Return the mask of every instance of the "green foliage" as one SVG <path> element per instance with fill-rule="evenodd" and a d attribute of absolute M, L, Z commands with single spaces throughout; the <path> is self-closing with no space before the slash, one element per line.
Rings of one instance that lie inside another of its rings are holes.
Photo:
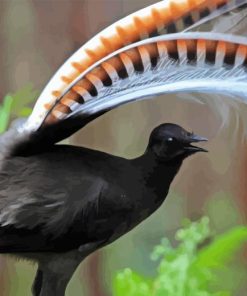
<path fill-rule="evenodd" d="M 155 247 L 151 256 L 151 260 L 158 261 L 157 274 L 156 278 L 148 279 L 136 273 L 129 268 L 119 272 L 115 277 L 113 283 L 113 295 L 116 296 L 207 296 L 231 296 L 231 291 L 215 291 L 212 284 L 217 281 L 217 277 L 218 271 L 225 268 L 225 266 L 232 258 L 235 253 L 247 240 L 247 227 L 238 226 L 225 233 L 212 238 L 212 233 L 209 227 L 209 218 L 203 217 L 200 221 L 196 222 L 185 221 L 184 228 L 177 231 L 175 239 L 179 242 L 176 248 L 172 246 L 168 239 L 162 239 L 161 244 Z"/>
<path fill-rule="evenodd" d="M 13 100 L 14 99 L 10 96 L 8 95 L 4 98 L 2 106 L 0 106 L 0 133 L 3 133 L 7 128 L 10 118 L 11 111 L 11 107 Z"/>
<path fill-rule="evenodd" d="M 2 105 L 0 105 L 0 133 L 2 133 L 7 129 L 9 124 L 12 119 L 20 117 L 26 117 L 31 113 L 32 109 L 28 107 L 30 103 L 34 101 L 34 100 L 37 96 L 37 92 L 33 90 L 31 85 L 27 85 L 27 86 L 18 91 L 14 94 L 9 94 L 4 97 Z"/>

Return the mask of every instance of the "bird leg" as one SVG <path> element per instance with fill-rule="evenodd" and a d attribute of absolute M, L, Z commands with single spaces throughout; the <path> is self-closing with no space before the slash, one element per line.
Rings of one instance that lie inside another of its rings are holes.
<path fill-rule="evenodd" d="M 74 272 L 78 266 L 85 257 L 81 253 L 77 251 L 65 253 L 59 254 L 51 254 L 47 255 L 44 259 L 39 261 L 39 265 L 33 285 L 32 290 L 33 296 L 64 296 L 67 285 L 71 278 Z"/>
<path fill-rule="evenodd" d="M 65 293 L 66 287 L 70 279 L 73 274 L 73 270 L 72 273 L 70 273 L 66 272 L 66 275 L 62 278 L 61 279 L 61 274 L 57 273 L 53 271 L 53 272 L 47 270 L 43 272 L 40 268 L 38 268 L 35 279 L 32 289 L 33 296 L 44 296 L 44 295 L 48 296 L 53 295 L 57 296 L 61 296 L 65 295 Z"/>
<path fill-rule="evenodd" d="M 42 286 L 43 274 L 42 270 L 38 267 L 35 278 L 32 288 L 32 295 L 35 296 L 39 296 L 41 291 Z"/>
<path fill-rule="evenodd" d="M 61 273 L 52 271 L 48 271 L 44 272 L 43 278 L 41 291 L 39 296 L 64 296 L 67 285 L 73 274 L 77 266 L 70 272 L 66 271 L 62 279 L 61 277 Z"/>
<path fill-rule="evenodd" d="M 64 296 L 67 285 L 71 278 L 74 272 L 83 259 L 98 248 L 99 246 L 103 245 L 105 241 L 101 241 L 88 243 L 80 246 L 78 250 L 72 251 L 67 253 L 55 254 L 49 254 L 43 255 L 39 254 L 36 259 L 39 263 L 38 269 L 36 275 L 32 288 L 33 296 Z"/>

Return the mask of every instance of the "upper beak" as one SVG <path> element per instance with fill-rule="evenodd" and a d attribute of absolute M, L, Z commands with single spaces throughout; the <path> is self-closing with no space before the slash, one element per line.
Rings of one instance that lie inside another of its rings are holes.
<path fill-rule="evenodd" d="M 191 145 L 191 143 L 202 142 L 208 141 L 208 139 L 204 137 L 199 136 L 194 134 L 192 134 L 187 138 L 189 139 L 185 142 L 187 142 L 184 146 L 184 150 L 185 150 L 192 153 L 201 152 L 207 152 L 209 151 L 203 148 L 199 147 L 198 147 Z"/>

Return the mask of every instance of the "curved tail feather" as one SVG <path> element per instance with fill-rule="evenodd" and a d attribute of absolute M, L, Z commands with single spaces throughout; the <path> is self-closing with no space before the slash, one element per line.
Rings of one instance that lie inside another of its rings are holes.
<path fill-rule="evenodd" d="M 98 34 L 83 46 L 65 62 L 65 63 L 57 72 L 47 85 L 41 94 L 28 121 L 30 129 L 34 131 L 39 128 L 50 109 L 53 107 L 57 100 L 75 79 L 89 67 L 103 58 L 129 44 L 152 37 L 168 33 L 174 33 L 183 31 L 187 28 L 189 29 L 206 20 L 211 19 L 242 5 L 247 0 L 169 0 L 162 1 L 136 12 L 126 17 L 112 25 Z"/>
<path fill-rule="evenodd" d="M 51 126 L 59 126 L 59 134 L 50 133 L 50 141 L 54 143 L 68 136 L 101 114 L 118 106 L 128 102 L 166 93 L 189 92 L 198 92 L 232 94 L 239 97 L 243 100 L 247 101 L 247 38 L 229 35 L 212 33 L 181 33 L 157 37 L 142 41 L 124 48 L 103 59 L 83 72 L 66 90 L 47 114 L 39 130 L 41 134 Z"/>

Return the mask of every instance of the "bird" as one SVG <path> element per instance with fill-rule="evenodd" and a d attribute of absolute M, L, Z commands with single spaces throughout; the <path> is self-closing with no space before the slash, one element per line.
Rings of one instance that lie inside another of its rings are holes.
<path fill-rule="evenodd" d="M 64 289 L 74 270 L 86 255 L 96 249 L 112 242 L 132 229 L 138 224 L 152 214 L 163 202 L 167 194 L 171 183 L 178 171 L 184 159 L 193 154 L 207 150 L 191 145 L 192 142 L 206 141 L 206 138 L 200 137 L 192 133 L 188 132 L 178 125 L 165 123 L 155 128 L 151 134 L 147 148 L 141 156 L 133 159 L 127 159 L 89 149 L 67 145 L 55 145 L 43 153 L 29 157 L 11 157 L 3 161 L 0 175 L 1 193 L 0 206 L 1 210 L 0 245 L 0 252 L 18 254 L 29 259 L 39 261 L 39 267 L 38 278 L 34 287 L 34 295 L 62 295 Z M 47 284 L 39 291 L 40 287 L 39 278 L 43 276 Z M 62 257 L 62 264 L 57 260 L 58 254 Z M 65 271 L 66 275 L 61 276 L 61 272 Z"/>
<path fill-rule="evenodd" d="M 135 227 L 149 216 L 161 205 L 168 193 L 170 185 L 182 165 L 183 160 L 197 152 L 207 151 L 191 144 L 208 140 L 194 134 L 173 123 L 164 123 L 155 128 L 152 132 L 146 149 L 142 155 L 133 159 L 127 159 L 83 147 L 57 144 L 62 140 L 84 127 L 91 121 L 121 105 L 134 101 L 163 94 L 192 91 L 197 92 L 232 94 L 232 99 L 246 100 L 247 92 L 247 38 L 239 36 L 212 32 L 180 32 L 179 28 L 182 20 L 185 30 L 217 17 L 246 3 L 246 1 L 229 1 L 215 0 L 213 7 L 211 1 L 170 0 L 160 2 L 133 14 L 104 30 L 83 46 L 59 69 L 40 95 L 29 118 L 25 120 L 17 120 L 0 138 L 0 253 L 9 254 L 38 262 L 38 268 L 32 289 L 34 296 L 63 296 L 68 283 L 79 264 L 90 254 L 100 248 L 109 244 Z M 171 23 L 171 14 L 174 18 Z"/>

